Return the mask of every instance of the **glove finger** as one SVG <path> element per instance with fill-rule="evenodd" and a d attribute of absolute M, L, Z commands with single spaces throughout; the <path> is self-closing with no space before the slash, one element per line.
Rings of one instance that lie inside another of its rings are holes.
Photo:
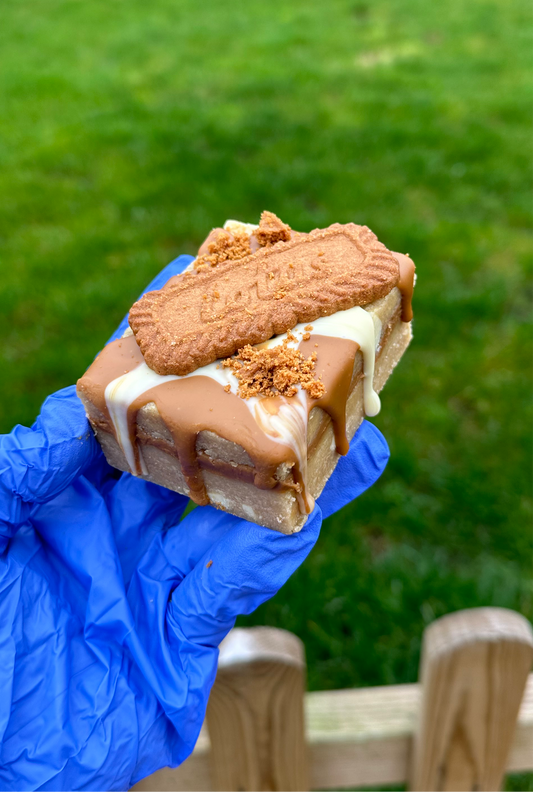
<path fill-rule="evenodd" d="M 83 407 L 77 396 L 73 385 L 48 397 L 44 403 L 39 416 L 32 428 L 18 426 L 9 434 L 0 439 L 0 519 L 12 525 L 21 523 L 28 517 L 32 503 L 43 503 L 51 499 L 63 490 L 99 456 L 103 456 L 88 424 Z"/>
<path fill-rule="evenodd" d="M 166 266 L 150 283 L 143 291 L 141 295 L 149 291 L 157 290 L 163 287 L 170 278 L 182 272 L 195 257 L 188 255 L 181 255 Z M 109 339 L 107 343 L 115 340 L 121 338 L 128 326 L 128 313 L 123 319 L 118 328 Z"/>
<path fill-rule="evenodd" d="M 345 457 L 341 457 L 334 471 L 317 502 L 320 506 L 324 518 L 328 517 L 356 498 L 369 488 L 381 475 L 387 464 L 390 454 L 385 438 L 375 426 L 367 421 L 362 422 L 351 443 L 349 452 Z"/>
<path fill-rule="evenodd" d="M 307 556 L 318 538 L 322 517 L 319 506 L 314 511 L 301 531 L 291 535 L 285 535 L 243 520 L 232 521 L 232 525 L 213 545 L 173 593 L 167 616 L 169 628 L 189 641 L 209 646 L 217 646 L 233 625 L 237 615 L 250 613 L 276 593 Z"/>

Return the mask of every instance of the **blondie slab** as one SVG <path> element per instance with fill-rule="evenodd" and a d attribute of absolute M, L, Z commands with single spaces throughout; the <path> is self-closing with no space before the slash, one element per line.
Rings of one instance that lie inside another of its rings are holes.
<path fill-rule="evenodd" d="M 266 212 L 259 227 L 230 222 L 210 235 L 189 272 L 170 281 L 166 288 L 148 295 L 150 304 L 159 308 L 148 318 L 157 328 L 155 333 L 129 319 L 134 332 L 106 347 L 78 383 L 78 391 L 92 426 L 110 464 L 224 510 L 287 534 L 299 530 L 364 416 L 377 414 L 380 406 L 378 394 L 409 343 L 414 264 L 408 257 L 388 252 L 368 230 L 349 224 L 348 230 L 336 224 L 331 233 L 297 234 Z M 260 344 L 251 348 L 250 323 L 240 321 L 246 307 L 237 295 L 234 308 L 239 321 L 232 325 L 231 289 L 227 286 L 220 316 L 210 322 L 204 317 L 188 333 L 186 345 L 180 345 L 173 314 L 179 311 L 176 294 L 188 294 L 188 319 L 203 311 L 204 286 L 209 282 L 213 299 L 226 278 L 246 283 L 250 271 L 257 282 L 259 260 L 284 293 L 283 298 L 261 298 Z M 316 240 L 349 239 L 353 250 L 336 263 L 331 249 L 314 246 Z M 146 363 L 158 358 L 162 337 L 166 339 L 158 373 Z M 315 285 L 306 289 L 301 272 L 314 271 Z M 183 351 L 193 343 L 201 348 L 194 361 Z M 312 294 L 324 281 L 329 303 L 322 292 L 313 304 Z M 222 348 L 231 350 L 226 361 L 213 358 Z M 147 317 L 145 307 L 133 307 L 132 315 Z M 292 287 L 290 273 L 293 268 L 300 274 Z M 291 311 L 287 312 L 289 295 L 296 294 Z M 264 338 L 275 327 L 286 332 Z M 337 265 L 339 270 L 334 278 L 327 273 Z M 300 312 L 304 293 L 307 313 Z M 377 257 L 384 263 L 381 277 Z"/>

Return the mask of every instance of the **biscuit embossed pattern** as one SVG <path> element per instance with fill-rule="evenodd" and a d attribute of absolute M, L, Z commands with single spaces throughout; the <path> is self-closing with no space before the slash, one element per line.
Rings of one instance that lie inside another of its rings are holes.
<path fill-rule="evenodd" d="M 184 375 L 215 360 L 232 354 L 244 345 L 261 343 L 301 322 L 312 322 L 319 318 L 359 305 L 366 305 L 386 295 L 398 283 L 400 276 L 397 260 L 368 228 L 349 223 L 345 225 L 335 224 L 259 250 L 241 259 L 225 261 L 212 268 L 187 272 L 170 280 L 163 289 L 145 294 L 130 310 L 130 324 L 147 364 L 158 373 Z"/>

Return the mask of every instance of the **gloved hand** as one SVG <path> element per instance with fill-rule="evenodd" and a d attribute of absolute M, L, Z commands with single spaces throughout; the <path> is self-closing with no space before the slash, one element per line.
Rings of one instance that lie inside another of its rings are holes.
<path fill-rule="evenodd" d="M 208 696 L 216 674 L 218 646 L 239 615 L 249 613 L 274 595 L 307 556 L 317 539 L 322 519 L 358 496 L 380 476 L 388 458 L 387 444 L 376 428 L 364 422 L 301 532 L 286 536 L 207 507 L 199 507 L 179 522 L 188 500 L 182 496 L 109 467 L 94 437 L 72 386 L 48 397 L 33 428 L 17 427 L 0 441 L 0 789 L 106 790 L 125 789 L 162 766 L 178 766 L 192 751 L 205 716 Z M 148 288 L 158 288 L 187 265 L 191 257 L 179 257 Z M 121 335 L 126 319 L 114 336 Z"/>

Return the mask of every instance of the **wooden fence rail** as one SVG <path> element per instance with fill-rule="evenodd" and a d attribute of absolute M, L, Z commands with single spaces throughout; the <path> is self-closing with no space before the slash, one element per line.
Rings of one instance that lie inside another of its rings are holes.
<path fill-rule="evenodd" d="M 272 628 L 234 629 L 221 646 L 219 670 L 209 703 L 206 722 L 192 756 L 177 769 L 165 768 L 138 783 L 134 790 L 280 790 L 335 789 L 408 783 L 413 790 L 499 790 L 505 772 L 533 770 L 533 674 L 528 676 L 533 660 L 533 633 L 528 622 L 520 615 L 500 608 L 480 608 L 448 615 L 431 624 L 424 636 L 419 684 L 305 693 L 305 663 L 303 645 L 294 634 Z"/>

